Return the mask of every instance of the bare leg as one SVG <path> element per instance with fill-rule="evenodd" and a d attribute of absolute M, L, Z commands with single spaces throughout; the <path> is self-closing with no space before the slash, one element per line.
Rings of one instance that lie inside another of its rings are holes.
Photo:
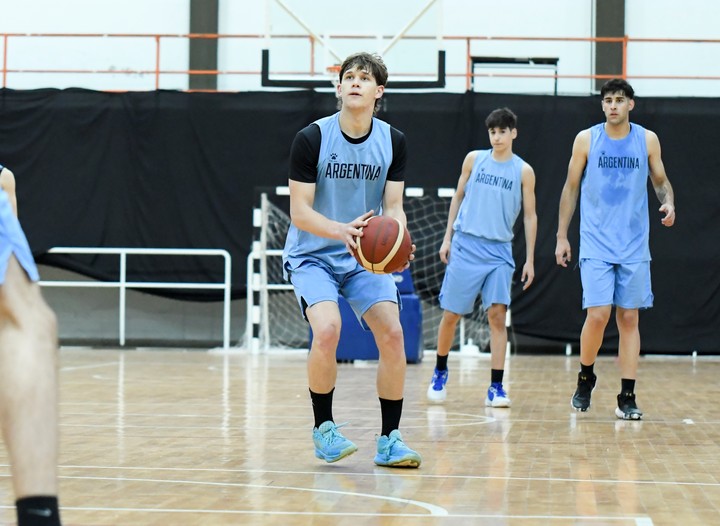
<path fill-rule="evenodd" d="M 405 376 L 406 370 L 406 357 L 404 347 L 404 340 L 402 327 L 400 323 L 398 307 L 396 303 L 383 301 L 375 304 L 365 313 L 364 318 L 373 333 L 379 352 L 379 361 L 377 373 L 377 389 L 379 397 L 388 400 L 399 400 L 403 398 Z"/>
<path fill-rule="evenodd" d="M 491 365 L 492 369 L 503 370 L 506 356 L 507 342 L 507 332 L 505 323 L 507 309 L 506 305 L 500 304 L 493 304 L 488 310 L 488 320 L 491 336 L 490 342 L 491 356 Z"/>
<path fill-rule="evenodd" d="M 639 313 L 637 309 L 625 309 L 618 307 L 616 310 L 616 320 L 619 332 L 619 350 L 618 350 L 621 378 L 630 379 L 636 379 L 640 350 L 639 317 Z"/>
<path fill-rule="evenodd" d="M 437 349 L 437 354 L 441 356 L 446 356 L 449 354 L 454 338 L 457 324 L 461 317 L 461 315 L 445 310 L 441 319 L 438 330 Z"/>
<path fill-rule="evenodd" d="M 609 306 L 589 307 L 586 314 L 586 319 L 581 332 L 581 364 L 591 366 L 595 361 L 603 340 L 605 329 L 609 320 L 612 307 L 608 305 Z"/>
<path fill-rule="evenodd" d="M 16 498 L 41 495 L 57 496 L 58 428 L 57 337 L 56 320 L 54 314 L 43 299 L 38 285 L 31 282 L 14 257 L 11 257 L 4 283 L 0 287 L 0 411 L 4 439 L 9 453 L 13 476 L 13 484 Z"/>
<path fill-rule="evenodd" d="M 337 369 L 336 352 L 340 336 L 340 331 L 342 323 L 338 306 L 335 302 L 324 301 L 307 308 L 306 314 L 313 331 L 313 341 L 307 364 L 309 387 L 312 392 L 319 393 L 329 393 L 335 386 L 337 378 Z"/>

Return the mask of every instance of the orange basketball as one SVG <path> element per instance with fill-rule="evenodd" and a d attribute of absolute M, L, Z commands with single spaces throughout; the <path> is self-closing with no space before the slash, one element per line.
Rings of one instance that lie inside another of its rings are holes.
<path fill-rule="evenodd" d="M 409 232 L 399 219 L 388 216 L 381 215 L 371 217 L 366 227 L 362 228 L 363 235 L 355 238 L 358 248 L 354 253 L 355 258 L 364 269 L 377 274 L 388 274 L 400 269 L 407 263 L 412 249 L 412 243 Z"/>

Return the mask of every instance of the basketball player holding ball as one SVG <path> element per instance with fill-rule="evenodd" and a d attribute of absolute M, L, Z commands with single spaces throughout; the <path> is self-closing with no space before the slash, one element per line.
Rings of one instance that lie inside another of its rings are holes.
<path fill-rule="evenodd" d="M 439 298 L 443 314 L 438 331 L 436 367 L 427 392 L 428 399 L 437 402 L 446 400 L 448 375 L 447 360 L 454 337 L 457 323 L 462 315 L 472 312 L 476 298 L 480 293 L 483 307 L 487 312 L 490 331 L 491 369 L 491 381 L 484 404 L 491 407 L 510 407 L 511 403 L 503 384 L 504 368 L 507 340 L 505 323 L 515 265 L 512 252 L 513 227 L 522 207 L 526 247 L 526 258 L 522 271 L 523 291 L 532 284 L 534 277 L 534 251 L 537 228 L 537 219 L 535 205 L 535 175 L 532 167 L 513 152 L 512 146 L 517 134 L 517 116 L 507 108 L 500 108 L 490 113 L 485 122 L 492 148 L 488 150 L 474 150 L 466 155 L 456 189 L 451 201 L 446 231 L 439 253 L 440 258 L 447 266 Z"/>
<path fill-rule="evenodd" d="M 404 134 L 375 117 L 388 77 L 386 66 L 378 55 L 358 53 L 348 57 L 341 66 L 336 90 L 339 112 L 310 124 L 297 134 L 292 145 L 289 178 L 291 224 L 283 253 L 285 276 L 292 282 L 302 314 L 310 324 L 314 336 L 307 364 L 309 387 L 315 421 L 312 433 L 316 457 L 327 462 L 335 462 L 355 452 L 358 447 L 340 432 L 333 413 L 333 397 L 337 376 L 336 354 L 341 325 L 338 296 L 343 294 L 359 320 L 363 319 L 372 332 L 379 350 L 377 385 L 382 421 L 374 463 L 381 466 L 417 468 L 421 462 L 421 456 L 405 444 L 398 428 L 401 419 L 406 365 L 402 327 L 399 318 L 399 296 L 391 274 L 374 274 L 363 269 L 353 256 L 361 230 L 375 213 L 391 216 L 406 224 L 403 202 L 406 147 Z M 396 271 L 409 267 L 409 258 Z"/>

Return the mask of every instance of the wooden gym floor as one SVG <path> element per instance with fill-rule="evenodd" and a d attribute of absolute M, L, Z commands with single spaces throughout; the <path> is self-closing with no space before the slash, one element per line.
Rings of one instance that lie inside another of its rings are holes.
<path fill-rule="evenodd" d="M 434 366 L 434 354 L 426 353 L 424 363 L 408 366 L 404 416 L 400 427 L 407 442 L 424 456 L 419 470 L 393 470 L 374 466 L 374 436 L 379 430 L 379 406 L 375 392 L 375 363 L 340 364 L 335 410 L 336 422 L 350 421 L 343 433 L 359 445 L 359 452 L 333 465 L 314 458 L 310 435 L 312 420 L 307 388 L 304 351 L 272 352 L 266 355 L 226 354 L 200 351 L 63 349 L 61 353 L 61 446 L 60 473 L 62 513 L 65 525 L 381 525 L 385 526 L 466 525 L 720 525 L 720 357 L 642 357 L 637 393 L 646 418 L 641 422 L 618 421 L 613 412 L 620 379 L 613 357 L 600 357 L 596 369 L 599 378 L 590 413 L 572 412 L 569 401 L 576 381 L 578 356 L 519 354 L 507 360 L 506 384 L 514 404 L 511 409 L 485 409 L 484 394 L 490 377 L 488 356 L 451 356 L 448 400 L 442 405 L 427 403 L 424 394 Z M 0 453 L 0 524 L 15 524 L 5 450 Z"/>

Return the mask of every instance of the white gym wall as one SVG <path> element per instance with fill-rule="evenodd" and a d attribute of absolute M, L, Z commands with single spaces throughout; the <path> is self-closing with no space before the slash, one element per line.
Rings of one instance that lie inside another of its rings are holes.
<path fill-rule="evenodd" d="M 394 36 L 406 28 L 408 35 L 548 37 L 587 38 L 593 35 L 593 13 L 595 0 L 507 0 L 501 4 L 484 0 L 368 0 L 362 4 L 363 16 L 359 16 L 334 0 L 219 0 L 219 33 L 236 35 L 303 34 L 309 29 L 321 37 L 330 36 L 329 46 L 341 56 L 361 48 L 379 52 L 386 49 L 391 39 L 335 40 L 332 35 Z M 0 31 L 6 33 L 127 33 L 184 35 L 189 32 L 190 0 L 129 0 L 117 1 L 77 0 L 0 0 Z M 155 42 L 153 38 L 131 38 L 11 37 L 8 46 L 8 69 L 40 69 L 153 70 L 155 62 Z M 635 38 L 659 38 L 720 39 L 720 4 L 714 0 L 686 0 L 680 5 L 674 0 L 626 0 L 626 35 Z M 629 47 L 628 73 L 632 76 L 720 76 L 719 44 L 697 44 L 632 43 Z M 221 71 L 260 71 L 260 49 L 271 49 L 271 69 L 283 71 L 309 71 L 309 43 L 305 40 L 234 38 L 219 42 L 218 67 Z M 474 41 L 470 50 L 473 55 L 526 57 L 530 56 L 559 57 L 559 75 L 592 74 L 594 61 L 592 45 L 586 42 L 498 41 Z M 40 87 L 151 90 L 155 88 L 153 74 L 22 74 L 8 74 L 7 88 L 32 89 Z M 434 73 L 438 42 L 400 39 L 385 55 L 391 74 Z M 720 80 L 632 80 L 639 94 L 646 96 L 719 96 Z M 188 69 L 188 40 L 181 38 L 163 38 L 161 44 L 161 69 L 181 71 Z M 504 79 L 484 79 L 480 89 L 491 91 L 547 91 L 546 83 L 537 88 L 538 80 Z M 260 90 L 259 75 L 234 74 L 221 76 L 217 88 L 228 90 Z M 447 71 L 453 73 L 465 71 L 465 41 L 447 40 L 439 44 L 447 50 Z M 588 94 L 593 88 L 589 79 L 560 79 L 559 93 Z M 187 75 L 162 75 L 161 89 L 187 89 Z M 336 61 L 328 51 L 318 44 L 315 51 L 315 67 L 322 73 L 327 63 Z M 448 91 L 465 91 L 465 80 L 460 77 L 448 78 Z M 0 54 L 4 45 L 0 39 Z"/>

